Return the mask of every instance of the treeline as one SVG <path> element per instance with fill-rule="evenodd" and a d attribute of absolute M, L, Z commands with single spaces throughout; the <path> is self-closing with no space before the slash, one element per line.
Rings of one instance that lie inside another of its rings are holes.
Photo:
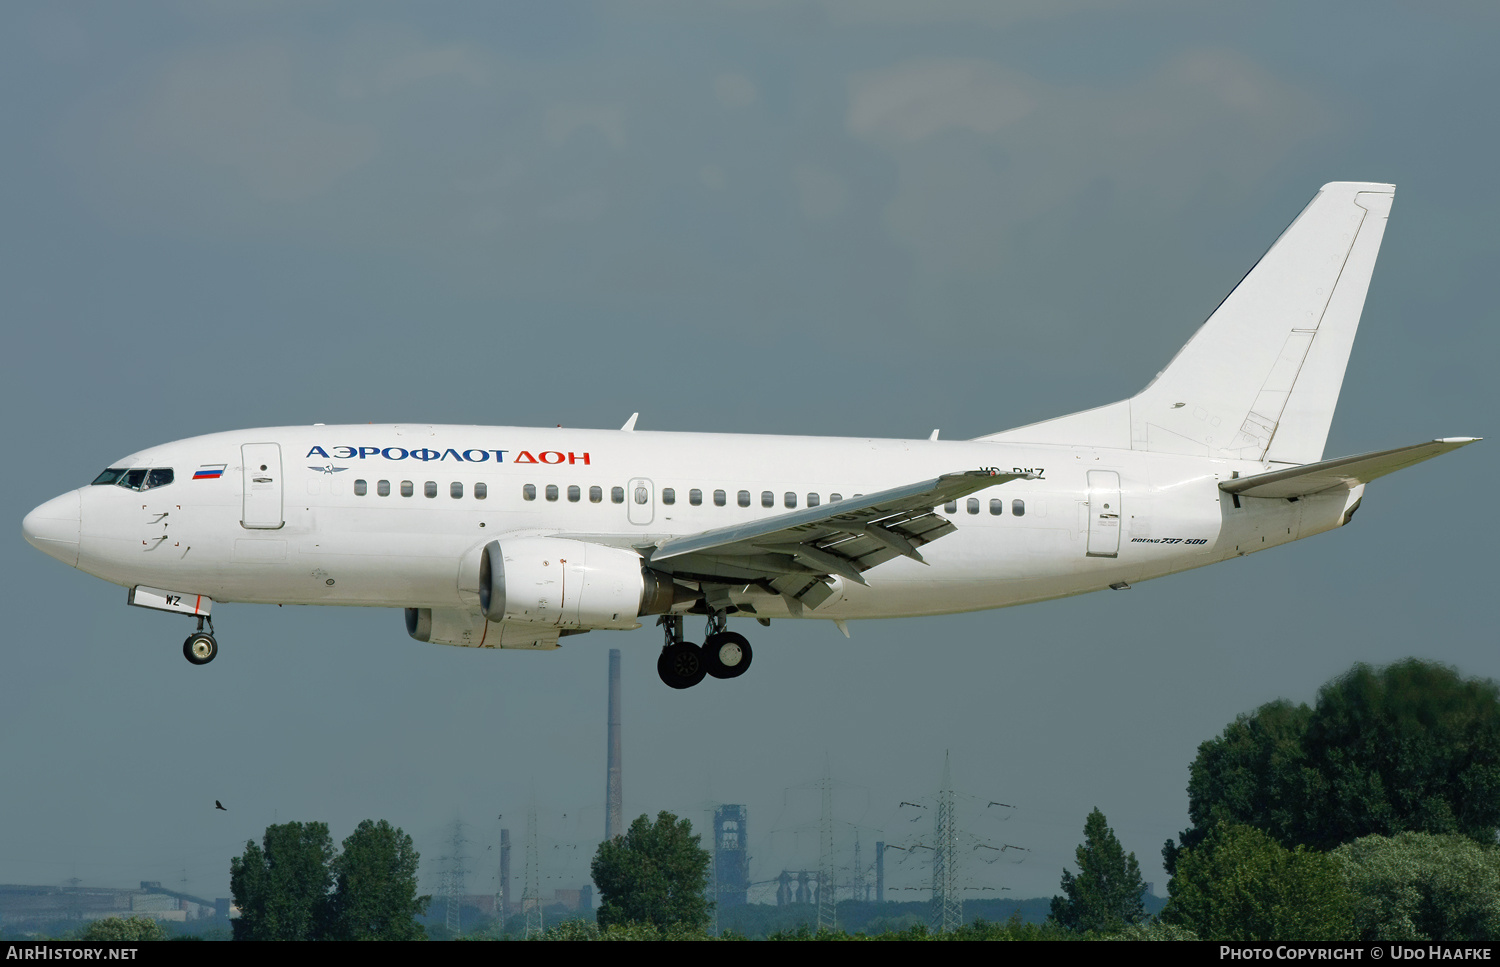
<path fill-rule="evenodd" d="M 1202 744 L 1191 766 L 1188 786 L 1191 826 L 1163 848 L 1171 896 L 1157 922 L 1203 940 L 1492 940 L 1500 937 L 1500 706 L 1500 690 L 1493 681 L 1463 678 L 1450 667 L 1409 659 L 1381 669 L 1360 665 L 1322 688 L 1313 707 L 1277 700 L 1235 720 L 1221 735 Z M 1063 895 L 1053 901 L 1053 921 L 1074 931 L 1110 931 L 1147 920 L 1131 899 L 1135 855 L 1125 857 L 1097 809 L 1078 853 L 1079 875 L 1063 872 Z"/>
<path fill-rule="evenodd" d="M 1074 870 L 1062 871 L 1060 894 L 1039 910 L 1040 900 L 966 903 L 972 921 L 953 934 L 933 935 L 924 923 L 927 904 L 839 904 L 840 931 L 814 933 L 815 908 L 751 906 L 718 910 L 718 928 L 724 939 L 1099 939 L 1493 941 L 1500 935 L 1500 687 L 1490 680 L 1467 679 L 1445 666 L 1409 659 L 1378 670 L 1362 664 L 1322 687 L 1313 706 L 1274 701 L 1238 718 L 1200 747 L 1189 769 L 1189 827 L 1163 847 L 1171 895 L 1159 914 L 1147 895 L 1135 855 L 1124 851 L 1100 809 L 1087 816 Z M 444 932 L 419 923 L 431 898 L 416 896 L 416 852 L 400 829 L 366 821 L 336 851 L 323 823 L 275 825 L 231 863 L 231 888 L 242 915 L 232 924 L 235 939 L 419 939 Z M 601 845 L 590 870 L 602 901 L 596 917 L 553 923 L 544 938 L 570 940 L 707 939 L 714 917 L 705 897 L 709 856 L 689 823 L 663 811 L 654 822 L 641 815 L 625 834 Z M 498 939 L 523 926 L 514 918 L 467 939 Z M 98 925 L 97 930 L 147 932 L 160 926 L 139 922 Z"/>

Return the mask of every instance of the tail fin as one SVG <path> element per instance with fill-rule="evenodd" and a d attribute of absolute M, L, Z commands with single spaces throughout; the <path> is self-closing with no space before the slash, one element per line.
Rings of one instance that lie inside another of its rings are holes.
<path fill-rule="evenodd" d="M 1336 181 L 1325 186 L 1158 376 L 1135 397 L 1107 406 L 979 438 L 983 440 L 1087 445 L 1298 464 L 1316 462 L 1321 458 L 1394 193 L 1393 185 Z"/>

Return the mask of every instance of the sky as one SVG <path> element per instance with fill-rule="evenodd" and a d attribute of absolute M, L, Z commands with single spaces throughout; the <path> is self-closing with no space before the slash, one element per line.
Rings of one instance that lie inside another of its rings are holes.
<path fill-rule="evenodd" d="M 1375 180 L 1399 186 L 1325 455 L 1355 454 L 1447 436 L 1494 435 L 1496 189 L 1499 14 L 1491 3 L 1117 3 L 1104 0 L 544 3 L 14 2 L 0 5 L 0 397 L 6 449 L 22 468 L 0 565 L 11 603 L 0 661 L 0 883 L 120 885 L 153 879 L 204 897 L 228 896 L 228 861 L 273 822 L 324 820 L 339 841 L 365 818 L 388 819 L 417 838 L 425 889 L 436 890 L 453 823 L 463 822 L 468 892 L 494 892 L 498 829 L 510 828 L 518 892 L 528 809 L 536 804 L 544 891 L 581 885 L 603 829 L 607 649 L 622 649 L 626 815 L 671 811 L 699 823 L 714 803 L 746 804 L 753 880 L 818 865 L 819 777 L 834 776 L 837 865 L 872 864 L 872 843 L 931 844 L 930 807 L 948 759 L 966 833 L 965 881 L 973 897 L 1052 895 L 1097 806 L 1163 896 L 1160 846 L 1187 825 L 1187 770 L 1198 745 L 1267 700 L 1305 701 L 1349 666 L 1416 656 L 1500 679 L 1490 602 L 1500 531 L 1479 486 L 1500 471 L 1491 441 L 1373 483 L 1355 525 L 1284 548 L 1109 593 L 973 615 L 851 624 L 849 640 L 825 622 L 781 622 L 754 632 L 755 666 L 745 677 L 675 693 L 655 678 L 659 631 L 590 633 L 551 653 L 478 652 L 411 641 L 399 610 L 232 606 L 216 609 L 220 657 L 204 668 L 182 661 L 183 619 L 125 606 L 125 592 L 39 554 L 20 538 L 22 515 L 136 449 L 205 432 L 283 424 L 400 422 L 617 427 L 638 410 L 642 429 L 924 438 L 976 436 L 1129 397 L 1158 371 L 1325 181 Z M 887 865 L 892 899 L 926 899 L 927 853 L 907 849 Z"/>

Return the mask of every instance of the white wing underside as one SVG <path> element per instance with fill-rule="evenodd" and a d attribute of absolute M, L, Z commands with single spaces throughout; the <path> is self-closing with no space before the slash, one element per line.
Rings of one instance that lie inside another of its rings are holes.
<path fill-rule="evenodd" d="M 834 594 L 833 577 L 867 585 L 863 573 L 899 556 L 923 562 L 919 548 L 955 530 L 954 524 L 934 510 L 939 505 L 1018 478 L 1031 479 L 1029 474 L 968 471 L 779 515 L 756 522 L 739 524 L 665 541 L 641 549 L 653 569 L 701 585 L 711 607 L 726 605 L 730 590 L 752 585 L 782 596 L 794 612 L 817 607 Z"/>

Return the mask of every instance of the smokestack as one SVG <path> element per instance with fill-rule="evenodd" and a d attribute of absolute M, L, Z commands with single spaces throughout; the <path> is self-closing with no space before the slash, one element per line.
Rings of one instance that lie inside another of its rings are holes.
<path fill-rule="evenodd" d="M 501 900 L 499 913 L 502 923 L 514 904 L 511 893 L 510 880 L 510 838 L 508 829 L 500 829 L 500 850 L 499 867 Z"/>
<path fill-rule="evenodd" d="M 620 649 L 609 649 L 608 715 L 606 817 L 605 840 L 609 841 L 622 834 L 623 804 L 622 781 L 620 684 L 621 654 Z"/>
<path fill-rule="evenodd" d="M 884 864 L 885 842 L 876 842 L 876 903 L 885 903 L 884 870 Z"/>

